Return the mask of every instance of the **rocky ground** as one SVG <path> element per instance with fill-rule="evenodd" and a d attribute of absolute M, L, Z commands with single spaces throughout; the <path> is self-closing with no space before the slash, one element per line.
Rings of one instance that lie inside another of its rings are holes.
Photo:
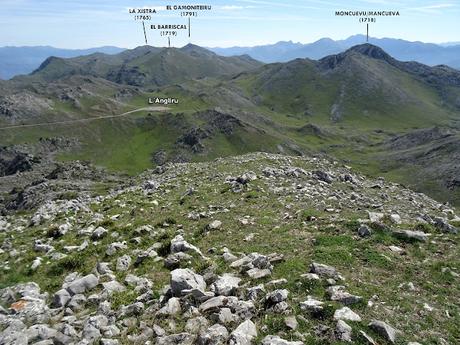
<path fill-rule="evenodd" d="M 131 179 L 111 178 L 108 184 L 97 183 L 97 177 L 106 182 L 101 172 L 92 179 L 87 178 L 91 167 L 80 167 L 76 175 L 71 165 L 24 188 L 29 199 L 37 201 L 21 208 L 6 208 L 0 222 L 0 344 L 232 344 L 296 345 L 305 344 L 460 344 L 460 265 L 457 229 L 460 223 L 456 210 L 396 184 L 366 178 L 335 162 L 311 157 L 299 158 L 258 153 L 204 163 L 169 164 Z M 43 196 L 48 186 L 64 189 L 65 198 L 56 193 Z M 0 183 L 12 183 L 6 176 Z M 91 183 L 69 183 L 83 180 Z"/>

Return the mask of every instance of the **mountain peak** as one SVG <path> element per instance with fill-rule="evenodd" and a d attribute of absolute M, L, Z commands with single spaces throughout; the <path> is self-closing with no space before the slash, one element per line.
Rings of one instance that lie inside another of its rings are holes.
<path fill-rule="evenodd" d="M 56 62 L 65 61 L 63 58 L 61 58 L 54 56 L 50 56 L 43 61 L 37 69 L 32 72 L 32 74 L 35 74 L 43 70 L 49 65 Z"/>
<path fill-rule="evenodd" d="M 287 41 L 279 41 L 274 44 L 274 46 L 295 46 L 299 45 L 299 43 L 295 43 L 291 40 Z"/>
<path fill-rule="evenodd" d="M 366 44 L 356 45 L 342 53 L 325 57 L 319 60 L 320 65 L 327 68 L 334 68 L 350 58 L 357 55 L 357 54 L 365 56 L 369 58 L 374 59 L 381 60 L 393 64 L 395 60 L 381 48 L 371 44 L 365 43 Z"/>
<path fill-rule="evenodd" d="M 330 38 L 326 37 L 319 39 L 316 41 L 312 43 L 329 43 L 336 42 Z"/>
<path fill-rule="evenodd" d="M 388 61 L 392 60 L 392 57 L 388 54 L 381 48 L 377 46 L 367 43 L 359 45 L 356 45 L 347 50 L 344 54 L 348 54 L 352 52 L 356 52 L 361 54 L 372 58 L 377 59 Z"/>
<path fill-rule="evenodd" d="M 179 50 L 192 56 L 199 57 L 206 56 L 208 57 L 215 56 L 215 53 L 210 51 L 207 49 L 197 45 L 190 43 L 179 49 Z"/>
<path fill-rule="evenodd" d="M 207 49 L 197 45 L 190 43 L 189 43 L 186 45 L 179 49 L 183 51 L 203 51 L 210 52 Z"/>

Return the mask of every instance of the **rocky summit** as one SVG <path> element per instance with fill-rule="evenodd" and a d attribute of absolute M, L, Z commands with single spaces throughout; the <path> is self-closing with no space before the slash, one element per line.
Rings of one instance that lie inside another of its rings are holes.
<path fill-rule="evenodd" d="M 61 163 L 58 170 L 41 177 L 33 176 L 21 187 L 2 200 L 2 214 L 0 220 L 0 344 L 159 344 L 237 345 L 366 344 L 458 344 L 460 340 L 460 264 L 457 235 L 460 219 L 453 208 L 381 178 L 369 178 L 336 161 L 311 156 L 294 157 L 264 153 L 254 153 L 202 163 L 170 163 L 133 177 L 86 173 L 93 170 L 82 163 Z M 16 176 L 27 176 L 28 160 L 26 156 Z"/>

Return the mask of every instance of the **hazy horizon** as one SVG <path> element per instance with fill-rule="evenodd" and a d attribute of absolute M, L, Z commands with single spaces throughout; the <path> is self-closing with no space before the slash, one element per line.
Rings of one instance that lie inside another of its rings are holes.
<path fill-rule="evenodd" d="M 20 46 L 9 45 L 5 46 L 0 46 L 0 48 L 45 48 L 77 50 L 87 50 L 107 47 L 111 47 L 125 49 L 132 49 L 136 47 L 127 47 L 104 45 L 106 46 L 92 46 L 77 48 L 71 48 L 61 47 L 50 45 L 24 45 Z M 300 44 L 304 45 L 314 43 L 320 40 L 325 39 L 332 39 L 329 37 L 322 37 L 313 41 L 304 42 L 289 40 L 287 40 L 268 42 L 264 44 L 260 44 L 247 46 L 236 46 L 238 45 L 223 47 L 225 46 L 202 46 L 205 48 L 221 48 L 244 47 L 253 47 L 269 45 L 274 45 L 278 43 L 284 42 L 296 44 Z M 442 42 L 439 43 L 433 42 L 415 41 L 403 40 L 405 41 L 415 43 L 434 44 L 446 47 L 450 45 L 460 45 L 460 41 L 456 41 Z M 404 40 L 396 37 L 377 37 L 373 36 L 368 39 L 385 39 Z M 362 34 L 358 34 L 342 38 L 336 39 L 333 41 L 339 41 L 346 40 L 354 36 L 361 36 L 366 37 Z M 182 47 L 190 43 L 196 44 L 192 42 L 187 42 L 182 46 L 178 46 L 178 48 Z M 148 44 L 149 46 L 158 47 L 163 47 L 165 46 L 154 45 Z M 145 45 L 146 44 L 139 44 L 137 47 Z"/>
<path fill-rule="evenodd" d="M 172 46 L 183 46 L 189 43 L 210 47 L 255 46 L 291 40 L 295 42 L 310 43 L 326 37 L 336 40 L 340 40 L 358 34 L 366 34 L 366 25 L 358 22 L 358 18 L 334 16 L 336 10 L 384 10 L 399 11 L 401 16 L 377 18 L 377 23 L 370 23 L 370 36 L 378 38 L 388 37 L 412 41 L 441 44 L 460 41 L 457 32 L 457 24 L 460 13 L 460 3 L 453 1 L 419 0 L 351 0 L 344 8 L 343 1 L 295 0 L 283 2 L 267 0 L 240 0 L 228 1 L 202 1 L 202 5 L 211 5 L 213 10 L 198 14 L 198 18 L 192 18 L 192 31 L 191 38 L 182 33 L 172 39 Z M 2 11 L 0 15 L 0 46 L 50 46 L 65 49 L 87 49 L 91 47 L 111 46 L 131 48 L 145 44 L 141 21 L 134 21 L 133 16 L 128 13 L 128 8 L 143 7 L 155 8 L 159 11 L 148 24 L 186 24 L 186 19 L 163 9 L 167 3 L 163 1 L 148 2 L 136 0 L 101 0 L 97 1 L 85 0 L 74 3 L 51 0 L 2 0 Z M 157 32 L 147 29 L 149 45 L 156 46 L 166 46 L 167 39 L 159 36 Z M 187 4 L 182 1 L 178 1 L 174 4 Z"/>

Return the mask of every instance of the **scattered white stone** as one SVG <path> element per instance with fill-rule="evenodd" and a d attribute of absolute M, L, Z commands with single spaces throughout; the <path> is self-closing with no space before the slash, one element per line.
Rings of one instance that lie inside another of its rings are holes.
<path fill-rule="evenodd" d="M 99 279 L 93 274 L 89 274 L 89 275 L 76 279 L 69 284 L 66 289 L 72 295 L 78 294 L 82 294 L 96 287 L 99 283 Z"/>
<path fill-rule="evenodd" d="M 252 321 L 248 319 L 242 323 L 231 333 L 229 341 L 229 345 L 251 345 L 253 339 L 257 337 L 258 333 L 255 325 Z"/>
<path fill-rule="evenodd" d="M 246 272 L 249 277 L 253 279 L 259 279 L 264 278 L 271 275 L 271 270 L 267 269 L 264 269 L 254 268 L 252 269 L 251 269 Z"/>
<path fill-rule="evenodd" d="M 42 262 L 42 258 L 40 257 L 36 257 L 38 258 L 35 258 L 31 265 L 31 267 L 30 267 L 32 271 L 33 271 L 37 270 L 39 266 L 40 266 Z"/>
<path fill-rule="evenodd" d="M 212 221 L 212 222 L 208 224 L 207 229 L 210 230 L 215 230 L 219 229 L 222 225 L 222 222 L 218 220 L 216 220 Z"/>
<path fill-rule="evenodd" d="M 126 271 L 129 269 L 132 260 L 130 256 L 126 254 L 122 256 L 117 259 L 116 268 L 117 271 Z"/>
<path fill-rule="evenodd" d="M 424 303 L 423 308 L 428 311 L 430 312 L 434 310 L 434 308 L 429 305 L 430 304 Z"/>
<path fill-rule="evenodd" d="M 180 299 L 176 297 L 174 297 L 169 299 L 165 306 L 158 311 L 158 315 L 168 316 L 172 316 L 177 315 L 181 313 L 181 310 Z"/>
<path fill-rule="evenodd" d="M 211 285 L 210 290 L 212 291 L 217 295 L 221 295 L 226 296 L 235 295 L 238 289 L 239 284 L 241 281 L 241 279 L 231 274 L 224 274 L 221 276 Z"/>
<path fill-rule="evenodd" d="M 379 222 L 384 218 L 384 214 L 382 213 L 372 212 L 368 212 L 369 220 L 372 222 Z"/>
<path fill-rule="evenodd" d="M 394 232 L 393 230 L 393 235 L 398 238 L 405 240 L 413 240 L 417 241 L 426 242 L 428 239 L 429 234 L 425 233 L 421 231 L 403 230 L 395 230 Z"/>
<path fill-rule="evenodd" d="M 389 249 L 393 252 L 400 254 L 404 253 L 405 251 L 404 249 L 397 246 L 392 245 L 388 247 L 390 248 Z"/>
<path fill-rule="evenodd" d="M 285 316 L 284 322 L 287 328 L 291 330 L 296 330 L 298 327 L 298 322 L 295 316 L 287 316 L 286 318 Z"/>
<path fill-rule="evenodd" d="M 342 341 L 351 342 L 352 340 L 352 328 L 346 322 L 342 320 L 338 320 L 336 327 L 336 333 L 338 340 Z"/>
<path fill-rule="evenodd" d="M 323 308 L 324 302 L 317 300 L 310 296 L 307 296 L 307 300 L 305 301 L 300 303 L 300 306 L 302 310 L 312 312 L 318 312 L 323 310 Z"/>
<path fill-rule="evenodd" d="M 391 222 L 394 224 L 400 224 L 402 223 L 402 219 L 401 219 L 400 215 L 396 214 L 391 214 L 389 217 Z"/>
<path fill-rule="evenodd" d="M 392 327 L 386 323 L 382 321 L 376 320 L 374 320 L 370 322 L 368 326 L 383 337 L 388 341 L 394 344 L 398 335 L 400 332 Z"/>
<path fill-rule="evenodd" d="M 195 273 L 189 269 L 176 269 L 171 272 L 171 287 L 173 295 L 177 297 L 181 296 L 183 290 L 188 290 L 197 289 L 203 291 L 206 289 L 206 284 L 202 276 Z"/>
<path fill-rule="evenodd" d="M 91 235 L 91 239 L 97 241 L 95 240 L 99 240 L 105 237 L 108 233 L 108 232 L 105 228 L 101 227 L 98 227 L 93 231 Z"/>
<path fill-rule="evenodd" d="M 304 345 L 304 343 L 300 341 L 288 341 L 283 339 L 278 336 L 268 335 L 262 340 L 261 345 Z"/>
<path fill-rule="evenodd" d="M 334 314 L 334 319 L 337 320 L 352 321 L 357 322 L 361 322 L 361 318 L 358 314 L 353 311 L 348 307 L 344 307 L 336 310 Z"/>

